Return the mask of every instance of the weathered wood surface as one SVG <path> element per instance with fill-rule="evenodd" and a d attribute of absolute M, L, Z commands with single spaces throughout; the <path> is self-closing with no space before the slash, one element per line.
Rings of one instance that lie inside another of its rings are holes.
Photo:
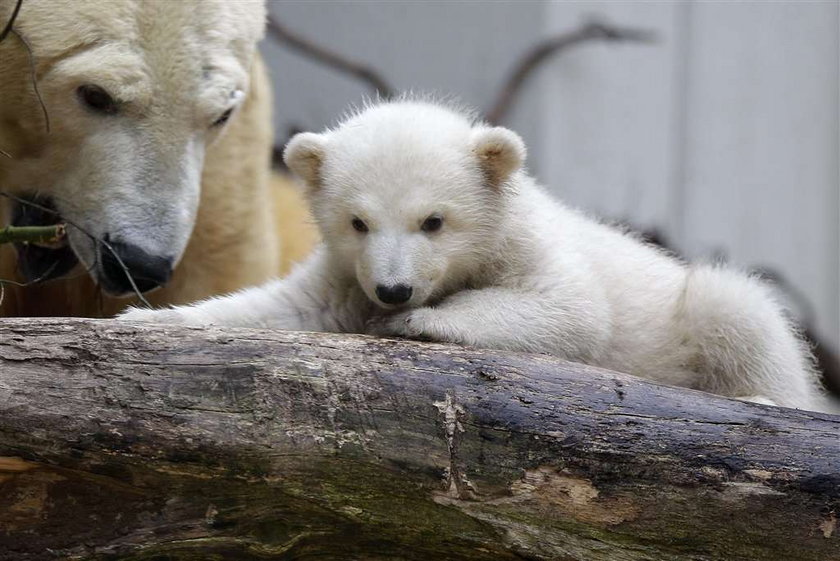
<path fill-rule="evenodd" d="M 495 560 L 514 559 L 634 561 L 840 560 L 840 417 L 754 405 L 643 382 L 633 377 L 542 357 L 362 337 L 268 331 L 135 326 L 106 320 L 0 320 L 0 560 L 50 559 L 225 560 L 326 559 Z"/>

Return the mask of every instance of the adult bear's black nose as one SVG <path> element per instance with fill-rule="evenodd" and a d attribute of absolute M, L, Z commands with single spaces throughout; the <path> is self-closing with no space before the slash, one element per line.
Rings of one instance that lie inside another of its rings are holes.
<path fill-rule="evenodd" d="M 108 241 L 106 236 L 106 241 L 113 251 L 109 250 L 104 244 L 100 246 L 101 264 L 100 282 L 104 289 L 112 295 L 122 295 L 134 292 L 134 288 L 126 272 L 127 271 L 139 291 L 145 292 L 166 284 L 170 279 L 173 268 L 173 259 L 169 257 L 164 257 L 153 255 L 139 247 L 128 243 Z"/>
<path fill-rule="evenodd" d="M 398 284 L 390 286 L 377 285 L 376 290 L 376 295 L 383 303 L 390 304 L 402 304 L 406 302 L 411 298 L 412 292 L 412 287 L 402 284 Z"/>

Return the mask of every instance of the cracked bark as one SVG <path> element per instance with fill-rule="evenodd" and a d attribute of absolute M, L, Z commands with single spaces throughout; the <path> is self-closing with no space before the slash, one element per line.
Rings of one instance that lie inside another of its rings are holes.
<path fill-rule="evenodd" d="M 239 560 L 290 559 L 539 559 L 625 561 L 790 560 L 840 561 L 840 417 L 742 403 L 546 357 L 357 336 L 249 330 L 133 326 L 104 320 L 0 320 L 0 559 L 20 561 L 47 559 Z"/>

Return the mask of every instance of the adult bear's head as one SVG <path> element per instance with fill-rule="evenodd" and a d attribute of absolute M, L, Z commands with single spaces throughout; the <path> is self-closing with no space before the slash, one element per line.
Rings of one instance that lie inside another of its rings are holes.
<path fill-rule="evenodd" d="M 68 222 L 68 248 L 20 247 L 20 268 L 28 280 L 54 277 L 67 271 L 78 259 L 110 294 L 128 294 L 136 287 L 145 292 L 165 283 L 183 254 L 194 225 L 199 202 L 205 151 L 224 131 L 247 95 L 250 66 L 265 23 L 263 0 L 179 0 L 175 1 L 111 0 L 107 3 L 42 0 L 25 0 L 14 27 L 16 32 L 0 43 L 0 148 L 8 157 L 0 154 L 0 189 L 40 205 L 40 209 L 17 200 L 9 219 L 21 224 Z M 34 77 L 49 120 L 49 129 L 30 76 L 27 48 L 31 49 Z M 0 22 L 11 16 L 12 1 L 0 8 Z M 127 267 L 134 283 L 126 276 L 123 265 Z"/>

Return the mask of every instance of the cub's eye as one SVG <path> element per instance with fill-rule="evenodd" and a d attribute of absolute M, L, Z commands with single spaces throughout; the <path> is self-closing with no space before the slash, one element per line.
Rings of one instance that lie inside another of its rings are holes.
<path fill-rule="evenodd" d="M 99 113 L 111 115 L 116 114 L 119 108 L 117 101 L 112 97 L 101 87 L 94 85 L 82 85 L 77 90 L 77 94 L 82 103 L 92 110 Z"/>
<path fill-rule="evenodd" d="M 234 108 L 230 108 L 221 115 L 217 120 L 212 123 L 212 127 L 218 127 L 224 124 L 228 121 L 232 114 Z"/>
<path fill-rule="evenodd" d="M 351 223 L 354 229 L 359 232 L 364 233 L 368 232 L 368 227 L 365 222 L 358 218 L 359 217 L 354 217 Z"/>
<path fill-rule="evenodd" d="M 440 230 L 443 224 L 443 217 L 437 214 L 433 214 L 425 219 L 420 228 L 425 232 L 434 232 Z"/>

